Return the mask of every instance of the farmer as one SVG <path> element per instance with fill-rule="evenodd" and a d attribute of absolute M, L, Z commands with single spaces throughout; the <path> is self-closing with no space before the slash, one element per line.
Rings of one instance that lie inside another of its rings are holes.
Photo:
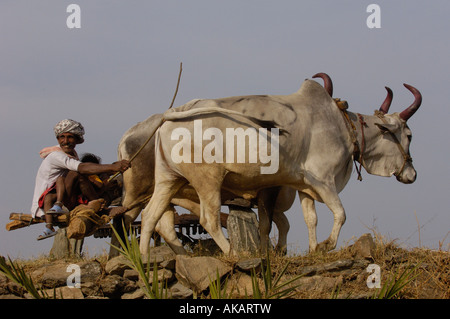
<path fill-rule="evenodd" d="M 130 162 L 126 160 L 119 161 L 112 164 L 99 164 L 87 162 L 83 163 L 79 161 L 78 156 L 75 150 L 75 146 L 84 142 L 84 128 L 80 123 L 70 119 L 66 119 L 59 122 L 53 129 L 59 145 L 43 149 L 40 153 L 43 160 L 37 173 L 34 193 L 31 210 L 32 218 L 44 218 L 46 223 L 44 233 L 37 238 L 38 241 L 53 236 L 57 233 L 53 227 L 53 220 L 52 215 L 62 213 L 66 211 L 65 207 L 72 209 L 78 204 L 73 199 L 77 197 L 74 191 L 75 180 L 78 182 L 81 192 L 90 200 L 89 189 L 92 189 L 88 177 L 90 175 L 106 173 L 111 174 L 119 171 L 123 172 L 131 166 Z"/>

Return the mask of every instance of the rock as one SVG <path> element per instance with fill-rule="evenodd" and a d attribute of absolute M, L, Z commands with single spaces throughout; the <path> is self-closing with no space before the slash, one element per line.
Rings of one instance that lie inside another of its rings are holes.
<path fill-rule="evenodd" d="M 352 247 L 352 251 L 354 256 L 356 256 L 367 259 L 373 259 L 374 253 L 375 255 L 375 250 L 376 246 L 370 233 L 366 233 L 359 238 Z"/>
<path fill-rule="evenodd" d="M 105 268 L 106 273 L 110 275 L 117 275 L 121 276 L 123 275 L 125 270 L 130 269 L 129 263 L 128 259 L 125 256 L 122 255 L 112 258 L 106 263 Z"/>
<path fill-rule="evenodd" d="M 25 299 L 23 298 L 13 294 L 5 294 L 3 295 L 4 294 L 0 295 L 0 300 L 3 299 Z"/>
<path fill-rule="evenodd" d="M 128 293 L 123 294 L 121 297 L 121 299 L 143 299 L 145 296 L 145 292 L 141 289 L 136 289 L 135 291 Z"/>
<path fill-rule="evenodd" d="M 333 262 L 322 264 L 303 267 L 301 270 L 301 274 L 305 276 L 312 276 L 317 274 L 321 274 L 327 272 L 334 272 L 349 269 L 353 266 L 354 261 L 350 259 L 341 259 L 343 260 L 338 260 Z"/>
<path fill-rule="evenodd" d="M 122 294 L 131 292 L 137 289 L 138 285 L 134 282 L 130 280 L 124 278 L 118 275 L 109 275 L 101 280 L 100 283 L 101 289 L 104 295 L 107 297 L 115 299 L 119 298 Z"/>
<path fill-rule="evenodd" d="M 162 268 L 164 269 L 157 269 L 157 281 L 159 282 L 163 282 L 167 281 L 168 282 L 172 282 L 175 278 L 175 277 L 172 271 Z M 154 283 L 153 282 L 153 270 L 149 272 L 149 277 L 148 279 L 150 284 Z M 143 282 L 139 280 L 141 279 L 138 280 L 141 282 Z"/>
<path fill-rule="evenodd" d="M 82 248 L 84 241 L 84 239 L 79 240 L 67 238 L 67 228 L 59 228 L 55 237 L 54 238 L 53 245 L 50 251 L 50 255 L 54 258 L 59 259 L 65 258 L 69 256 L 81 256 Z"/>
<path fill-rule="evenodd" d="M 158 246 L 156 247 L 151 247 L 149 251 L 150 253 L 150 259 L 146 256 L 142 257 L 143 262 L 146 263 L 149 261 L 152 267 L 155 263 L 160 266 L 163 262 L 165 265 L 170 265 L 171 262 L 175 260 L 176 256 L 176 255 L 169 246 Z"/>
<path fill-rule="evenodd" d="M 51 288 L 63 286 L 67 285 L 67 280 L 69 276 L 73 274 L 74 271 L 67 267 L 73 264 L 60 261 L 58 261 L 51 264 L 44 265 L 44 266 L 34 271 L 31 275 L 32 279 L 36 282 L 40 282 L 44 287 Z M 101 266 L 99 262 L 93 261 L 86 261 L 74 264 L 80 267 L 80 276 L 81 283 L 92 281 L 96 281 L 101 274 Z"/>
<path fill-rule="evenodd" d="M 24 288 L 18 284 L 12 281 L 8 278 L 4 274 L 0 272 L 0 296 L 13 294 L 17 296 L 22 296 L 25 292 Z"/>
<path fill-rule="evenodd" d="M 252 277 L 245 273 L 240 273 L 230 278 L 227 284 L 227 289 L 226 293 L 228 294 L 232 293 L 233 297 L 237 296 L 242 298 L 249 297 L 253 297 L 253 286 Z M 257 279 L 261 287 L 262 285 L 261 280 Z"/>
<path fill-rule="evenodd" d="M 31 275 L 34 282 L 39 281 L 44 287 L 51 288 L 62 286 L 67 284 L 67 279 L 70 273 L 66 271 L 69 264 L 61 261 L 59 261 L 54 263 L 45 265 L 42 267 L 34 271 Z"/>
<path fill-rule="evenodd" d="M 0 295 L 5 295 L 10 293 L 7 287 L 9 280 L 3 273 L 0 273 Z"/>
<path fill-rule="evenodd" d="M 87 261 L 83 262 L 76 263 L 78 264 L 76 265 L 80 266 L 81 278 L 81 283 L 94 282 L 96 282 L 102 274 L 102 268 L 99 262 L 95 261 Z"/>
<path fill-rule="evenodd" d="M 55 289 L 49 289 L 45 290 L 45 291 L 50 298 L 56 297 L 54 298 L 58 299 L 84 299 L 84 296 L 81 289 L 79 288 L 71 288 L 67 286 L 62 286 L 64 287 L 53 288 Z"/>
<path fill-rule="evenodd" d="M 169 296 L 170 296 L 174 299 L 187 299 L 192 298 L 193 294 L 193 291 L 190 289 L 181 284 L 182 283 L 177 282 L 172 286 L 170 287 L 169 292 Z"/>
<path fill-rule="evenodd" d="M 262 259 L 260 258 L 250 258 L 246 259 L 243 259 L 238 261 L 236 265 L 239 269 L 250 273 L 254 268 L 256 273 L 259 273 L 261 269 Z"/>
<path fill-rule="evenodd" d="M 211 281 L 216 280 L 218 272 L 219 278 L 231 271 L 232 268 L 216 258 L 210 257 L 191 257 L 179 255 L 176 258 L 176 276 L 183 285 L 199 293 L 208 288 Z"/>
<path fill-rule="evenodd" d="M 102 294 L 101 290 L 97 282 L 90 282 L 90 281 L 81 284 L 81 290 L 86 299 L 87 298 L 91 298 L 100 297 Z"/>
<path fill-rule="evenodd" d="M 132 269 L 125 269 L 123 275 L 124 278 L 134 281 L 137 281 L 139 278 L 139 274 L 136 270 Z"/>
<path fill-rule="evenodd" d="M 259 253 L 260 244 L 258 220 L 255 213 L 250 208 L 246 208 L 235 206 L 230 206 L 230 212 L 227 221 L 227 231 L 229 238 L 232 251 L 240 255 L 253 255 Z"/>
<path fill-rule="evenodd" d="M 304 277 L 300 278 L 293 283 L 293 285 L 299 285 L 295 290 L 302 291 L 309 291 L 314 290 L 318 292 L 323 291 L 331 291 L 341 284 L 342 284 L 343 279 L 341 276 L 337 277 L 327 277 L 316 275 L 311 277 Z"/>

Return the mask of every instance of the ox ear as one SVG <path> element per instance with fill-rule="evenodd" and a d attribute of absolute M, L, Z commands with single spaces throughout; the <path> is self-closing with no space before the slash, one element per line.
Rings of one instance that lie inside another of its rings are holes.
<path fill-rule="evenodd" d="M 385 123 L 375 123 L 375 125 L 379 128 L 382 133 L 389 133 L 387 132 L 395 133 L 399 127 L 395 124 Z"/>

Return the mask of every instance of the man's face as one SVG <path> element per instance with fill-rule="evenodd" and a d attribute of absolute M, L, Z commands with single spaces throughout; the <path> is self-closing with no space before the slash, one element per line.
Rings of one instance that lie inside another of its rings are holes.
<path fill-rule="evenodd" d="M 78 137 L 75 135 L 71 133 L 61 133 L 57 138 L 59 144 L 62 150 L 66 153 L 71 153 L 74 149 L 78 141 Z"/>

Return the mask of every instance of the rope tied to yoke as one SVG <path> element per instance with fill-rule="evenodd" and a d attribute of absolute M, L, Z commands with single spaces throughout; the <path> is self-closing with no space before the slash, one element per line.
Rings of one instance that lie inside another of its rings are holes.
<path fill-rule="evenodd" d="M 350 134 L 354 148 L 353 153 L 353 159 L 358 176 L 357 179 L 362 182 L 362 176 L 361 172 L 362 166 L 363 154 L 365 146 L 365 142 L 364 127 L 367 127 L 367 123 L 364 121 L 364 117 L 361 114 L 357 113 L 358 119 L 360 124 L 361 130 L 362 139 L 361 146 L 360 145 L 357 138 L 357 132 L 356 134 L 357 129 L 355 125 L 351 119 L 347 111 L 348 105 L 346 101 L 342 101 L 338 98 L 334 98 L 334 100 L 339 109 L 340 110 L 347 128 Z M 357 162 L 355 161 L 359 161 L 359 168 Z"/>

